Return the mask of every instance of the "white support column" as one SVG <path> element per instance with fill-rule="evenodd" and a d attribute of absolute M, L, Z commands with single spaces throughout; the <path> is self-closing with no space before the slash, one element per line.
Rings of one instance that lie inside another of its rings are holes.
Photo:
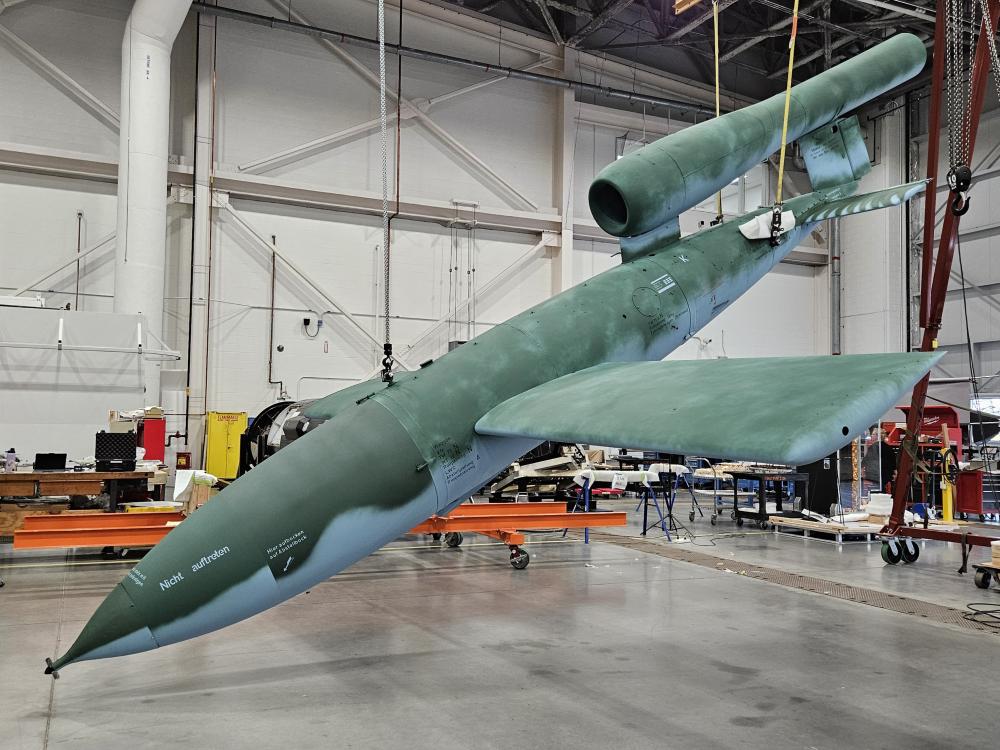
<path fill-rule="evenodd" d="M 114 312 L 145 315 L 149 330 L 160 338 L 163 334 L 163 298 L 166 243 L 166 196 L 170 93 L 170 60 L 172 44 L 190 8 L 190 0 L 136 0 L 126 24 L 122 45 L 121 96 L 117 234 Z M 146 404 L 160 403 L 160 363 L 150 361 L 146 370 Z"/>
<path fill-rule="evenodd" d="M 574 193 L 576 129 L 577 125 L 575 118 L 575 93 L 573 89 L 566 89 L 558 94 L 559 98 L 558 115 L 559 136 L 557 140 L 559 149 L 555 166 L 555 175 L 559 198 L 560 215 L 562 221 L 560 245 L 556 262 L 553 266 L 553 294 L 563 291 L 573 286 L 574 213 L 575 215 Z M 577 51 L 568 47 L 564 47 L 563 76 L 572 79 L 576 77 Z"/>

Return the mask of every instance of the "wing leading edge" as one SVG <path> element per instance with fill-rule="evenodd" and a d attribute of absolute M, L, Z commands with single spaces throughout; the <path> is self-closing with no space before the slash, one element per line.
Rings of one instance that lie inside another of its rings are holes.
<path fill-rule="evenodd" d="M 618 363 L 598 365 L 537 386 L 496 406 L 475 424 L 479 434 L 615 446 L 692 455 L 716 456 L 794 465 L 811 462 L 834 451 L 873 424 L 942 357 L 941 353 L 889 354 Z"/>

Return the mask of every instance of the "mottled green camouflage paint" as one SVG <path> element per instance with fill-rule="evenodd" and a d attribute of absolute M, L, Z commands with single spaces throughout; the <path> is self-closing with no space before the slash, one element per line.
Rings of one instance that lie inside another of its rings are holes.
<path fill-rule="evenodd" d="M 536 437 L 501 437 L 476 433 L 475 422 L 503 402 L 554 379 L 604 363 L 660 360 L 756 282 L 799 242 L 812 226 L 806 223 L 785 234 L 779 247 L 743 238 L 735 222 L 681 240 L 667 230 L 655 242 L 633 243 L 628 261 L 495 327 L 417 372 L 399 374 L 391 386 L 369 380 L 314 403 L 306 414 L 327 420 L 232 484 L 157 545 L 108 596 L 71 648 L 52 665 L 56 670 L 74 661 L 132 653 L 183 640 L 228 625 L 281 602 L 338 572 L 436 512 L 446 512 L 540 440 Z M 862 101 L 915 68 L 915 53 L 896 42 L 882 46 L 884 59 L 868 54 L 871 64 L 887 69 L 871 91 L 854 87 L 851 96 L 823 107 L 811 117 L 834 119 L 846 109 L 842 101 Z M 807 195 L 788 202 L 786 208 L 805 215 L 826 203 L 827 195 Z M 723 169 L 728 181 L 745 171 L 742 156 Z M 664 140 L 684 136 L 686 143 L 709 122 Z M 796 97 L 799 111 L 809 97 Z M 838 97 L 838 83 L 828 93 Z M 719 146 L 709 137 L 709 151 Z M 774 145 L 770 138 L 759 149 Z"/>
<path fill-rule="evenodd" d="M 831 218 L 841 217 L 894 206 L 899 206 L 925 191 L 928 181 L 922 180 L 861 195 L 828 200 L 817 203 L 814 207 L 796 214 L 797 221 L 804 223 L 816 222 Z"/>
<path fill-rule="evenodd" d="M 659 140 L 618 160 L 601 173 L 590 187 L 590 205 L 596 222 L 613 236 L 635 236 L 658 228 L 685 210 L 700 203 L 779 148 L 785 95 L 779 95 Z M 788 136 L 789 142 L 835 121 L 852 109 L 918 74 L 926 60 L 924 44 L 913 34 L 900 34 L 791 89 Z"/>
<path fill-rule="evenodd" d="M 861 433 L 893 406 L 900 393 L 911 387 L 942 356 L 939 352 L 782 358 L 705 360 L 604 364 L 545 383 L 494 408 L 476 423 L 478 432 L 500 436 L 533 436 L 539 439 L 607 445 L 627 445 L 634 448 L 691 455 L 748 457 L 767 462 L 795 465 L 807 464 L 840 448 L 851 437 Z"/>

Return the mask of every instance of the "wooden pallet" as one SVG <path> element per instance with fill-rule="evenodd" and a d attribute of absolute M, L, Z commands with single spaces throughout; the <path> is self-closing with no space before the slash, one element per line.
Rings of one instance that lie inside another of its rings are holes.
<path fill-rule="evenodd" d="M 67 503 L 53 504 L 31 504 L 21 505 L 5 502 L 0 504 L 0 537 L 11 537 L 17 529 L 21 528 L 26 517 L 33 516 L 43 516 L 59 514 L 68 512 L 69 508 Z"/>
<path fill-rule="evenodd" d="M 861 536 L 864 542 L 874 541 L 882 529 L 882 525 L 861 522 L 853 523 L 823 522 L 808 521 L 804 519 L 770 515 L 769 521 L 779 532 L 786 528 L 801 531 L 804 538 L 815 538 L 826 541 L 833 541 L 838 544 L 845 543 L 844 536 Z"/>

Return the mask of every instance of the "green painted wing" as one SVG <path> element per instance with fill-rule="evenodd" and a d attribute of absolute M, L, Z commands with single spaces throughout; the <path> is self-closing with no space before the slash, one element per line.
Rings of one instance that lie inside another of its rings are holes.
<path fill-rule="evenodd" d="M 939 352 L 834 356 L 705 360 L 602 364 L 550 381 L 501 403 L 477 421 L 476 431 L 482 434 L 643 449 L 683 454 L 744 459 L 793 465 L 809 463 L 838 449 L 875 422 L 941 358 Z"/>
<path fill-rule="evenodd" d="M 796 221 L 799 225 L 811 222 L 901 205 L 915 196 L 924 192 L 927 184 L 926 180 L 917 181 L 861 195 L 821 202 L 796 214 Z"/>

